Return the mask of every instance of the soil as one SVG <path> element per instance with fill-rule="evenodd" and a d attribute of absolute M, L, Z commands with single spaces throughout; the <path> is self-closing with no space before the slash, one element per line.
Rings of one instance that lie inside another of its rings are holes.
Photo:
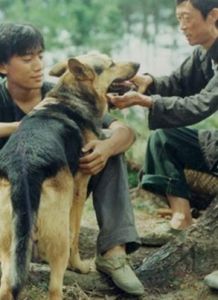
<path fill-rule="evenodd" d="M 178 284 L 173 287 L 167 287 L 166 289 L 154 287 L 145 290 L 145 295 L 140 298 L 129 296 L 116 289 L 108 293 L 99 291 L 86 292 L 76 283 L 72 285 L 64 285 L 64 300 L 86 300 L 90 299 L 103 300 L 122 300 L 126 299 L 157 300 L 213 300 L 218 299 L 218 291 L 211 290 L 204 285 L 203 278 L 194 274 L 185 274 L 184 278 L 180 281 L 178 277 Z M 132 193 L 132 201 L 134 208 L 137 229 L 141 238 L 148 231 L 154 229 L 157 223 L 167 222 L 169 221 L 158 216 L 156 212 L 159 207 L 167 207 L 165 203 L 151 194 L 136 191 Z M 81 254 L 82 258 L 94 258 L 95 254 L 95 245 L 98 232 L 98 228 L 96 221 L 95 214 L 92 207 L 92 201 L 88 200 L 86 204 L 82 225 L 80 244 Z M 34 280 L 30 280 L 26 289 L 23 291 L 21 299 L 28 300 L 41 300 L 46 299 L 47 293 L 48 280 L 44 278 L 37 272 L 34 275 Z M 140 249 L 131 255 L 131 261 L 134 268 L 137 268 L 145 258 L 159 249 L 159 247 L 148 247 L 142 246 Z M 86 275 L 88 281 L 89 275 Z M 37 282 L 37 286 L 33 283 Z"/>

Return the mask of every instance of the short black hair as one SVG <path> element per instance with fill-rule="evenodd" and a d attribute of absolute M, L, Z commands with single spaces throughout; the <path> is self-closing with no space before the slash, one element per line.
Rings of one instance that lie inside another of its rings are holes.
<path fill-rule="evenodd" d="M 1 23 L 0 26 L 0 64 L 8 63 L 11 57 L 15 55 L 22 56 L 33 52 L 38 49 L 44 50 L 45 46 L 44 45 L 44 40 L 42 35 L 40 31 L 31 24 L 13 23 L 8 22 L 6 23 Z"/>
<path fill-rule="evenodd" d="M 199 10 L 204 18 L 206 18 L 210 11 L 215 8 L 218 8 L 218 0 L 176 0 L 176 5 L 178 5 L 182 3 L 183 2 L 189 2 L 193 5 L 192 6 Z"/>

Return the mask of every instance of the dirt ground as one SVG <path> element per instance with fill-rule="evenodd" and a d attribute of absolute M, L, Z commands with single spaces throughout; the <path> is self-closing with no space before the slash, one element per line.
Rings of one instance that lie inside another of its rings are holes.
<path fill-rule="evenodd" d="M 178 283 L 177 288 L 165 290 L 160 290 L 157 288 L 152 288 L 145 290 L 145 294 L 142 298 L 130 297 L 117 290 L 112 293 L 104 293 L 96 291 L 86 292 L 76 283 L 73 286 L 64 286 L 64 300 L 86 300 L 90 299 L 101 300 L 122 300 L 127 299 L 131 300 L 135 299 L 148 300 L 213 300 L 218 299 L 218 291 L 214 291 L 207 288 L 204 284 L 202 279 L 192 274 L 186 274 L 182 281 Z M 157 223 L 166 222 L 168 221 L 156 215 L 156 209 L 160 207 L 166 207 L 165 203 L 153 197 L 140 192 L 141 193 L 132 193 L 132 201 L 134 208 L 136 224 L 140 237 L 147 231 L 153 229 Z M 95 254 L 95 246 L 98 230 L 96 222 L 95 214 L 92 207 L 92 201 L 88 200 L 86 204 L 82 225 L 81 240 L 81 254 L 83 258 L 93 258 Z M 38 277 L 37 283 L 37 287 L 30 282 L 24 291 L 21 299 L 28 300 L 41 300 L 46 299 L 48 281 Z M 147 247 L 143 246 L 131 256 L 131 261 L 134 268 L 137 268 L 145 258 L 159 249 L 158 247 Z"/>

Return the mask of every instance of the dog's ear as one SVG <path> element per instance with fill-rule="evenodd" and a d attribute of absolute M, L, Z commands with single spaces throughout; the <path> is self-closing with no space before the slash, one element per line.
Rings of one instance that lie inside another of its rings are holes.
<path fill-rule="evenodd" d="M 53 68 L 49 71 L 49 75 L 54 76 L 60 77 L 66 70 L 67 68 L 67 62 L 60 62 L 62 63 L 58 63 L 52 67 Z"/>
<path fill-rule="evenodd" d="M 81 63 L 80 61 L 74 58 L 72 58 L 68 60 L 68 66 L 71 73 L 73 73 L 77 80 L 82 80 L 80 81 L 89 80 L 93 80 L 95 76 L 95 75 L 92 69 L 86 64 Z"/>

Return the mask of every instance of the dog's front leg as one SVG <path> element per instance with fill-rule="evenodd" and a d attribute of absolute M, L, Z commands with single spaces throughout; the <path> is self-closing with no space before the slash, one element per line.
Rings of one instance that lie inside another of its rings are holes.
<path fill-rule="evenodd" d="M 12 215 L 11 211 L 10 190 L 11 189 L 10 184 L 6 179 L 0 179 L 0 259 L 1 267 L 2 275 L 1 273 L 0 296 L 0 300 L 12 300 L 12 293 L 10 281 L 11 277 L 10 269 L 11 257 L 10 253 L 12 234 L 11 229 Z"/>
<path fill-rule="evenodd" d="M 71 238 L 70 257 L 68 267 L 71 269 L 73 269 L 82 273 L 88 273 L 90 270 L 90 262 L 88 261 L 82 261 L 80 257 L 79 250 L 79 238 L 81 221 L 84 205 L 87 195 L 87 188 L 88 182 L 90 177 L 79 172 L 78 172 L 74 178 L 74 195 L 72 203 L 71 211 L 70 216 L 70 226 Z"/>
<path fill-rule="evenodd" d="M 0 296 L 0 300 L 12 300 L 12 295 L 10 281 L 10 257 L 8 253 L 6 254 L 1 256 L 2 262 L 1 261 L 2 275 L 1 281 Z"/>

